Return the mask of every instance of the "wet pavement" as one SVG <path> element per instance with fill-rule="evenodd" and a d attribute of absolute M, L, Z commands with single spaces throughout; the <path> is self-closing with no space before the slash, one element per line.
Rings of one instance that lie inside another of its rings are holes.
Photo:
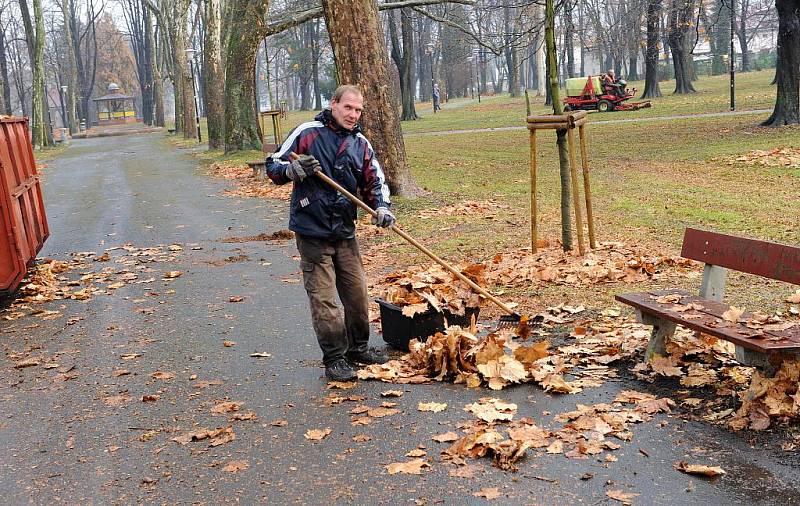
<path fill-rule="evenodd" d="M 430 439 L 471 418 L 461 407 L 489 395 L 519 404 L 517 417 L 530 416 L 542 427 L 561 427 L 552 417 L 582 404 L 609 402 L 625 388 L 666 395 L 671 389 L 622 377 L 576 395 L 549 395 L 531 384 L 494 392 L 449 384 L 403 385 L 363 382 L 341 395 L 364 395 L 367 406 L 380 406 L 382 390 L 403 389 L 404 396 L 394 400 L 402 413 L 376 419 L 368 426 L 352 426 L 349 411 L 358 403 L 326 404 L 327 391 L 292 242 L 225 242 L 220 240 L 274 232 L 287 226 L 285 202 L 222 196 L 226 183 L 207 176 L 189 154 L 168 146 L 159 134 L 79 140 L 44 170 L 44 197 L 52 234 L 40 256 L 68 260 L 70 252 L 95 251 L 128 243 L 138 248 L 179 243 L 183 248 L 173 262 L 151 265 L 156 282 L 126 285 L 109 295 L 98 294 L 88 301 L 55 301 L 45 307 L 62 311 L 62 317 L 45 321 L 34 316 L 0 324 L 0 336 L 5 354 L 0 365 L 0 490 L 6 504 L 256 503 L 359 504 L 484 504 L 474 493 L 486 487 L 498 487 L 503 495 L 491 502 L 502 504 L 612 504 L 605 491 L 618 490 L 636 494 L 633 504 L 799 504 L 797 454 L 780 450 L 787 434 L 732 433 L 705 422 L 684 420 L 678 411 L 632 427 L 633 439 L 613 453 L 618 461 L 575 460 L 530 450 L 516 474 L 499 470 L 487 459 L 477 461 L 484 469 L 471 479 L 448 476 L 453 466 L 439 461 L 439 452 L 447 446 Z M 403 455 L 424 444 L 432 466 L 420 475 L 389 475 L 384 465 L 409 459 Z M 180 445 L 171 438 L 199 429 L 231 426 L 236 439 L 212 448 L 206 440 Z M 729 473 L 715 480 L 689 476 L 672 469 L 679 460 L 722 467 Z M 232 413 L 213 414 L 210 409 L 220 401 L 244 402 L 241 412 L 255 412 L 255 420 L 231 420 Z M 13 353 L 42 357 L 58 363 L 60 368 L 14 368 Z M 447 402 L 448 408 L 441 413 L 417 412 L 417 402 Z M 306 430 L 332 428 L 330 436 L 316 443 L 305 439 Z M 247 463 L 238 473 L 224 470 L 233 460 Z M 162 280 L 163 271 L 183 271 L 176 280 Z M 152 378 L 155 371 L 173 373 L 173 380 Z M 158 395 L 156 402 L 141 402 L 142 395 Z M 371 436 L 366 442 L 353 441 L 355 435 Z M 253 352 L 269 353 L 270 357 L 250 357 Z M 122 358 L 128 353 L 141 354 L 130 361 Z M 70 326 L 69 317 L 84 317 Z M 64 370 L 75 376 L 64 381 Z M 122 368 L 131 374 L 114 376 Z"/>

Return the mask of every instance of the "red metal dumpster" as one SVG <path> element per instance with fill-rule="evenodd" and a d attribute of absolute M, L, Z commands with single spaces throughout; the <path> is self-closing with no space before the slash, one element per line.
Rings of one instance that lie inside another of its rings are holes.
<path fill-rule="evenodd" d="M 0 294 L 8 294 L 14 292 L 49 235 L 49 231 L 31 144 L 27 118 L 0 117 L 0 290 Z"/>

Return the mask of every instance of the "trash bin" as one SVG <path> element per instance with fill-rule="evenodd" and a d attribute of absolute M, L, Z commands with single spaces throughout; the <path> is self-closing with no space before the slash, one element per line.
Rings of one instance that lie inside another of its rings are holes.
<path fill-rule="evenodd" d="M 410 340 L 415 338 L 426 341 L 429 336 L 445 330 L 445 322 L 450 325 L 459 325 L 466 328 L 470 325 L 473 316 L 477 319 L 479 312 L 479 308 L 466 308 L 465 315 L 454 315 L 446 309 L 441 313 L 429 307 L 427 311 L 415 314 L 412 318 L 402 314 L 402 308 L 382 299 L 376 299 L 380 309 L 382 333 L 384 341 L 394 348 L 403 351 L 407 351 Z"/>
<path fill-rule="evenodd" d="M 27 118 L 9 117 L 1 117 L 0 122 L 0 207 L 2 214 L 0 221 L 0 294 L 6 295 L 14 292 L 49 235 L 49 230 L 45 213 L 39 179 L 36 169 L 30 137 Z"/>

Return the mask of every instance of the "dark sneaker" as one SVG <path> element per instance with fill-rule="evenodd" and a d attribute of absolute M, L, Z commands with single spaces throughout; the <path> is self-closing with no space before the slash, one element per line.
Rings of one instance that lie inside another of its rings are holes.
<path fill-rule="evenodd" d="M 357 373 L 348 362 L 346 359 L 338 359 L 326 367 L 325 374 L 328 380 L 335 381 L 351 381 L 357 379 Z"/>
<path fill-rule="evenodd" d="M 354 363 L 365 364 L 381 364 L 386 363 L 389 359 L 386 355 L 373 349 L 367 349 L 369 350 L 349 352 L 346 355 L 347 359 Z"/>

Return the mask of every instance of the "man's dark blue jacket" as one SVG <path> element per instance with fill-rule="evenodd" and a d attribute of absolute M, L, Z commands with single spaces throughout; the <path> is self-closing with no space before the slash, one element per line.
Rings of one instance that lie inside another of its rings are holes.
<path fill-rule="evenodd" d="M 384 175 L 371 146 L 358 125 L 352 130 L 346 130 L 337 123 L 329 110 L 323 110 L 313 121 L 302 124 L 292 131 L 276 153 L 267 158 L 267 174 L 275 184 L 281 185 L 291 181 L 285 174 L 292 153 L 313 155 L 320 162 L 321 170 L 353 194 L 359 193 L 363 201 L 373 209 L 390 206 L 389 190 L 385 183 Z M 295 182 L 291 196 L 289 229 L 301 235 L 326 239 L 347 239 L 355 236 L 355 221 L 358 208 L 344 196 L 314 175 L 299 182 Z"/>

